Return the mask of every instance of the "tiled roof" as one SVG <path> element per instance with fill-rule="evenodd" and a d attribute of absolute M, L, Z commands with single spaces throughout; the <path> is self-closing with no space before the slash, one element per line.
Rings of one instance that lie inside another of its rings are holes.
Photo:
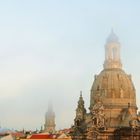
<path fill-rule="evenodd" d="M 55 135 L 42 134 L 35 134 L 31 136 L 30 139 L 54 139 L 55 137 Z"/>
<path fill-rule="evenodd" d="M 12 136 L 17 137 L 23 137 L 25 135 L 21 132 L 14 132 L 16 133 L 11 133 Z"/>

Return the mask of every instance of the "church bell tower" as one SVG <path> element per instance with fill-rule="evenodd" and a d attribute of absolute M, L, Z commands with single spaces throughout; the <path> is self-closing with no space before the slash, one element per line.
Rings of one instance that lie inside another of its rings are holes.
<path fill-rule="evenodd" d="M 55 112 L 54 114 L 52 103 L 49 103 L 48 108 L 48 110 L 45 115 L 45 121 L 44 128 L 44 132 L 50 133 L 52 133 L 50 134 L 55 133 L 55 125 L 56 127 L 55 122 Z"/>

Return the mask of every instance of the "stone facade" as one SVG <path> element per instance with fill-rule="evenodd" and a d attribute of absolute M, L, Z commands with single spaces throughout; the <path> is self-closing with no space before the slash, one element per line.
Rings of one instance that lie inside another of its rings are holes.
<path fill-rule="evenodd" d="M 91 140 L 95 139 L 100 140 L 114 140 L 126 139 L 121 135 L 125 133 L 129 136 L 134 132 L 139 136 L 135 137 L 140 139 L 139 120 L 139 116 L 137 113 L 136 97 L 135 88 L 131 79 L 131 75 L 126 74 L 122 68 L 122 65 L 120 57 L 120 44 L 117 36 L 112 31 L 107 40 L 105 47 L 105 55 L 104 68 L 99 75 L 95 75 L 95 79 L 91 88 L 89 113 L 86 112 L 83 99 L 81 94 L 78 102 L 78 106 L 76 110 L 76 116 L 74 121 L 74 125 L 71 132 L 72 138 L 74 140 Z M 127 131 L 128 130 L 132 133 L 128 133 Z M 134 131 L 136 129 L 139 131 Z"/>

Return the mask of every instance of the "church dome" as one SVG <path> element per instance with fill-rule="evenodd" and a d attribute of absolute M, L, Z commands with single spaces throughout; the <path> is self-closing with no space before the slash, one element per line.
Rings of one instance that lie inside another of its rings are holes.
<path fill-rule="evenodd" d="M 104 105 L 107 106 L 111 105 L 115 107 L 115 106 L 119 106 L 126 107 L 129 105 L 127 104 L 131 104 L 131 106 L 136 107 L 135 90 L 133 83 L 131 79 L 131 75 L 127 75 L 122 69 L 117 69 L 113 68 L 115 69 L 104 69 L 100 74 L 95 76 L 95 79 L 92 86 L 91 91 L 91 106 L 93 105 L 96 99 L 96 96 L 99 96 L 101 99 Z"/>
<path fill-rule="evenodd" d="M 91 89 L 90 100 L 90 109 L 91 113 L 94 107 L 99 102 L 101 102 L 102 103 L 105 109 L 105 114 L 107 122 L 107 126 L 116 127 L 121 126 L 119 125 L 128 126 L 128 123 L 121 122 L 123 119 L 125 115 L 124 110 L 128 110 L 128 106 L 131 110 L 132 114 L 136 115 L 137 110 L 135 89 L 133 83 L 131 79 L 131 75 L 126 74 L 123 70 L 121 61 L 120 56 L 120 48 L 121 48 L 120 44 L 116 35 L 112 32 L 107 39 L 105 46 L 105 55 L 104 68 L 99 75 L 95 75 L 95 78 Z M 126 122 L 130 121 L 128 117 Z"/>
<path fill-rule="evenodd" d="M 78 103 L 78 107 L 76 110 L 75 124 L 72 128 L 72 139 L 113 139 L 117 137 L 118 138 L 126 132 L 127 133 L 128 128 L 137 128 L 139 124 L 138 123 L 138 118 L 137 111 L 135 87 L 134 86 L 131 77 L 131 75 L 129 75 L 122 69 L 122 65 L 120 57 L 120 50 L 121 46 L 117 36 L 116 36 L 114 32 L 111 32 L 111 33 L 107 39 L 105 46 L 105 60 L 103 66 L 103 70 L 97 75 L 95 75 L 94 81 L 91 88 L 90 96 L 90 100 L 89 113 L 86 113 L 84 106 L 84 102 L 82 96 L 80 96 L 80 99 Z M 120 130 L 127 130 L 125 131 L 121 131 L 124 133 L 119 134 Z"/>

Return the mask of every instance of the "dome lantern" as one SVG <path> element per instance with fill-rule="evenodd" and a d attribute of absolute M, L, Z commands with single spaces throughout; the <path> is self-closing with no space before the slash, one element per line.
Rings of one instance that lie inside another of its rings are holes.
<path fill-rule="evenodd" d="M 107 39 L 105 46 L 105 56 L 104 69 L 108 69 L 117 68 L 121 69 L 122 67 L 120 56 L 120 44 L 117 36 L 114 32 L 113 30 L 112 30 L 108 38 Z"/>

